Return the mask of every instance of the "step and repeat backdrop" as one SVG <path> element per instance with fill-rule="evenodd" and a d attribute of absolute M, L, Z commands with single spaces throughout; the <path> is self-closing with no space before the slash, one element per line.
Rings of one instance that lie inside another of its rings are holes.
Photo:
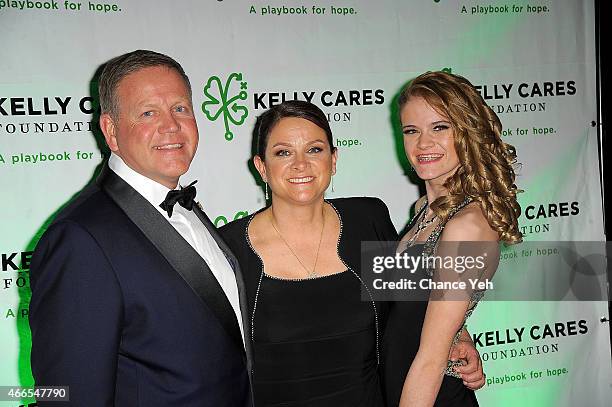
<path fill-rule="evenodd" d="M 97 122 L 96 72 L 107 59 L 135 49 L 151 49 L 171 55 L 183 65 L 191 80 L 200 136 L 199 150 L 185 181 L 198 180 L 198 199 L 218 226 L 252 213 L 265 204 L 262 185 L 250 166 L 253 124 L 260 113 L 285 99 L 311 100 L 323 109 L 331 124 L 339 154 L 338 170 L 330 196 L 378 196 L 386 202 L 398 231 L 405 226 L 420 189 L 407 170 L 397 118 L 396 98 L 404 83 L 424 71 L 442 69 L 465 76 L 472 81 L 503 122 L 505 141 L 516 146 L 520 163 L 517 182 L 524 191 L 519 198 L 523 211 L 520 222 L 527 243 L 505 250 L 498 274 L 510 279 L 514 270 L 531 265 L 530 274 L 517 285 L 547 291 L 535 264 L 558 261 L 559 251 L 539 249 L 560 242 L 604 242 L 597 129 L 594 2 L 569 0 L 498 1 L 284 0 L 175 0 L 15 1 L 0 0 L 0 223 L 0 386 L 33 385 L 29 364 L 30 334 L 28 326 L 29 262 L 38 239 L 58 211 L 95 177 L 106 151 Z M 467 324 L 484 361 L 488 384 L 476 394 L 482 406 L 599 406 L 609 403 L 612 384 L 607 297 L 589 298 L 562 294 L 558 298 L 540 297 L 483 301 Z M 32 399 L 1 402 L 6 406 L 33 405 Z"/>

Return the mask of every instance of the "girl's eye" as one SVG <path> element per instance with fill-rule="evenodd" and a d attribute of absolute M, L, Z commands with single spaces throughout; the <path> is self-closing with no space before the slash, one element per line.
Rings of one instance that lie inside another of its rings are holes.
<path fill-rule="evenodd" d="M 405 128 L 407 129 L 403 129 L 403 134 L 406 135 L 411 135 L 416 133 L 417 132 L 416 129 L 410 128 Z"/>

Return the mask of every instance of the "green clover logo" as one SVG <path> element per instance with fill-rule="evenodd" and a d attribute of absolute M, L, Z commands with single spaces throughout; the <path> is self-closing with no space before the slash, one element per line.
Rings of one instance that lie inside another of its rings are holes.
<path fill-rule="evenodd" d="M 234 135 L 230 128 L 230 124 L 239 125 L 243 124 L 248 115 L 248 110 L 246 106 L 240 104 L 239 101 L 243 101 L 247 99 L 247 82 L 242 80 L 243 76 L 242 73 L 231 73 L 223 85 L 218 76 L 211 76 L 204 88 L 204 94 L 206 98 L 202 105 L 202 111 L 210 121 L 216 121 L 222 114 L 225 128 L 225 140 L 230 141 L 233 139 Z M 228 97 L 233 84 L 239 85 L 240 91 L 232 97 Z"/>

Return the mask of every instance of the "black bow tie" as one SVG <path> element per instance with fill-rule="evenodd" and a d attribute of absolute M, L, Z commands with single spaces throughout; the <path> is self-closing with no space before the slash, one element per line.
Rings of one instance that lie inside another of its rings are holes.
<path fill-rule="evenodd" d="M 196 180 L 187 186 L 178 190 L 172 190 L 168 192 L 166 197 L 164 201 L 159 205 L 163 210 L 167 211 L 169 217 L 173 216 L 172 215 L 174 205 L 178 202 L 181 206 L 188 210 L 192 210 L 194 205 L 194 199 L 196 195 L 196 189 L 193 185 L 198 181 Z"/>

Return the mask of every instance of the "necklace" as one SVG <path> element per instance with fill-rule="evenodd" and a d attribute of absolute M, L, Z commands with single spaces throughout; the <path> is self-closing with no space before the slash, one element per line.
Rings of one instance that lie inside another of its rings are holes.
<path fill-rule="evenodd" d="M 432 224 L 437 220 L 437 216 L 435 215 L 429 220 L 425 220 L 428 208 L 428 204 L 426 201 L 424 209 L 422 209 L 423 214 L 420 219 L 417 225 L 417 229 L 413 235 L 407 242 L 407 246 L 412 246 L 422 231 Z"/>
<path fill-rule="evenodd" d="M 280 232 L 276 226 L 271 212 L 269 216 L 270 222 L 272 226 L 278 235 L 285 245 L 296 259 L 305 271 L 306 271 L 308 278 L 313 279 L 319 276 L 315 273 L 318 260 L 323 233 L 325 225 L 325 218 L 324 207 L 323 210 L 323 222 L 322 226 L 318 245 L 315 257 L 314 265 L 312 269 L 313 270 L 309 270 L 300 259 Z"/>

